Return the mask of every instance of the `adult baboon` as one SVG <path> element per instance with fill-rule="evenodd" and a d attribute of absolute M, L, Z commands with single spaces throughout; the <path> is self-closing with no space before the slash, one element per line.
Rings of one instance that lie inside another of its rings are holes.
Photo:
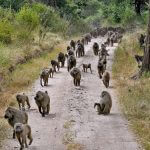
<path fill-rule="evenodd" d="M 108 115 L 110 112 L 112 105 L 112 101 L 111 96 L 107 91 L 103 91 L 101 94 L 101 98 L 100 103 L 95 103 L 94 105 L 94 109 L 97 105 L 97 109 L 99 116 L 101 114 Z"/>
<path fill-rule="evenodd" d="M 81 72 L 78 68 L 74 67 L 75 68 L 72 68 L 71 72 L 70 70 L 70 75 L 73 77 L 74 81 L 74 85 L 76 86 L 80 86 L 81 76 Z"/>
<path fill-rule="evenodd" d="M 99 76 L 101 80 L 103 74 L 105 70 L 103 62 L 99 60 L 98 63 L 97 67 Z"/>
<path fill-rule="evenodd" d="M 53 68 L 53 69 L 56 73 L 56 66 L 59 72 L 60 67 L 59 63 L 55 60 L 51 60 L 51 64 Z"/>
<path fill-rule="evenodd" d="M 107 89 L 109 86 L 110 76 L 109 72 L 105 72 L 102 79 L 103 83 Z"/>
<path fill-rule="evenodd" d="M 84 38 L 85 38 L 85 44 L 89 44 L 87 43 L 91 42 L 91 35 L 90 34 L 86 34 Z"/>
<path fill-rule="evenodd" d="M 93 47 L 93 51 L 95 56 L 96 55 L 97 57 L 99 50 L 99 46 L 97 42 L 94 42 Z"/>
<path fill-rule="evenodd" d="M 87 72 L 88 68 L 89 68 L 92 74 L 91 64 L 83 64 L 83 71 L 86 72 Z"/>
<path fill-rule="evenodd" d="M 65 57 L 64 53 L 60 52 L 58 55 L 58 63 L 61 63 L 61 67 L 64 67 L 65 61 Z"/>
<path fill-rule="evenodd" d="M 36 96 L 34 98 L 37 105 L 40 113 L 41 113 L 42 117 L 45 117 L 46 113 L 48 116 L 50 109 L 50 98 L 47 92 L 48 91 L 42 92 L 43 91 L 38 91 L 36 94 Z"/>
<path fill-rule="evenodd" d="M 49 77 L 52 78 L 53 78 L 54 72 L 56 72 L 52 69 L 54 68 L 49 68 Z"/>
<path fill-rule="evenodd" d="M 24 147 L 24 145 L 26 149 L 27 147 L 28 149 L 27 138 L 31 141 L 29 141 L 29 145 L 31 145 L 33 140 L 31 131 L 31 127 L 29 125 L 20 123 L 15 123 L 14 128 L 15 133 L 21 147 L 20 146 L 20 150 L 22 150 Z"/>
<path fill-rule="evenodd" d="M 85 45 L 85 41 L 84 36 L 81 40 L 81 42 L 84 46 Z"/>
<path fill-rule="evenodd" d="M 44 86 L 47 86 L 48 85 L 49 71 L 48 69 L 44 69 L 40 75 L 40 83 L 43 88 L 43 85 L 42 80 L 44 82 Z"/>
<path fill-rule="evenodd" d="M 70 45 L 71 49 L 72 47 L 74 51 L 75 50 L 75 46 L 76 44 L 74 40 L 71 40 Z"/>
<path fill-rule="evenodd" d="M 30 105 L 28 96 L 23 93 L 24 94 L 18 94 L 16 95 L 16 99 L 18 103 L 20 111 L 21 110 L 25 110 L 25 102 L 28 106 L 28 108 L 29 110 L 31 106 Z"/>
<path fill-rule="evenodd" d="M 67 64 L 67 68 L 68 72 L 74 67 L 76 67 L 76 58 L 75 57 L 71 55 L 71 56 L 68 57 Z"/>
<path fill-rule="evenodd" d="M 24 111 L 18 110 L 12 107 L 8 107 L 5 112 L 4 118 L 8 120 L 8 124 L 9 123 L 11 127 L 14 127 L 15 123 L 20 123 L 27 124 L 28 122 L 28 116 L 26 112 Z M 13 138 L 15 138 L 15 132 L 13 132 Z"/>
<path fill-rule="evenodd" d="M 85 46 L 80 43 L 77 44 L 76 57 L 80 57 L 85 55 L 84 47 Z"/>

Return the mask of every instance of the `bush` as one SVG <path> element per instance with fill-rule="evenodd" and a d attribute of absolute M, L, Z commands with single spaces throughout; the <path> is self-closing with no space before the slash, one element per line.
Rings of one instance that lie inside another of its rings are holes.
<path fill-rule="evenodd" d="M 28 28 L 29 32 L 34 31 L 37 27 L 39 25 L 39 21 L 40 19 L 37 13 L 31 8 L 26 5 L 23 7 L 22 8 L 18 13 L 17 12 L 16 19 L 22 27 L 27 28 Z"/>
<path fill-rule="evenodd" d="M 2 19 L 0 22 L 0 42 L 3 42 L 7 44 L 11 43 L 12 40 L 13 30 L 14 32 L 12 24 L 7 20 L 6 19 Z"/>

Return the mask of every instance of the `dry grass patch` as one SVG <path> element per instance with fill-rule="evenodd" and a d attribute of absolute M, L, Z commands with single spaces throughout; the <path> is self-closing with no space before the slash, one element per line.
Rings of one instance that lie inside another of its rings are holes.
<path fill-rule="evenodd" d="M 130 35 L 126 35 L 122 43 L 118 48 L 115 53 L 115 57 L 113 67 L 113 76 L 116 81 L 116 85 L 118 89 L 119 97 L 120 102 L 124 113 L 127 118 L 131 123 L 131 126 L 134 131 L 138 136 L 143 146 L 146 150 L 150 150 L 150 74 L 145 74 L 140 80 L 136 80 L 136 81 L 130 79 L 130 77 L 138 71 L 138 69 L 137 64 L 133 55 L 138 54 L 142 55 L 143 53 L 139 46 L 137 39 L 137 33 L 134 34 Z"/>

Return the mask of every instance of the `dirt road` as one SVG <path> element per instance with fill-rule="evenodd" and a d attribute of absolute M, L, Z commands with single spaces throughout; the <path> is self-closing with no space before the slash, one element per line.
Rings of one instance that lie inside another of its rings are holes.
<path fill-rule="evenodd" d="M 98 57 L 94 56 L 92 49 L 93 42 L 97 42 L 100 44 L 105 40 L 101 38 L 97 39 L 93 39 L 89 45 L 85 47 L 86 53 L 86 57 L 77 59 L 77 66 L 82 67 L 80 66 L 83 62 L 86 63 L 91 63 L 92 65 L 93 73 L 82 73 L 81 87 L 74 87 L 72 78 L 68 72 L 66 67 L 62 69 L 58 73 L 54 75 L 54 78 L 49 80 L 49 86 L 42 88 L 39 83 L 39 80 L 37 80 L 31 89 L 27 93 L 30 98 L 32 109 L 28 112 L 29 118 L 29 124 L 31 125 L 34 139 L 33 144 L 28 148 L 31 150 L 82 150 L 138 150 L 139 146 L 131 132 L 128 128 L 128 122 L 124 118 L 121 113 L 118 106 L 118 101 L 115 93 L 115 88 L 111 79 L 109 90 L 105 88 L 98 76 L 97 69 L 97 65 Z M 37 107 L 35 104 L 34 99 L 35 93 L 39 90 L 47 90 L 50 96 L 51 100 L 51 110 L 50 115 L 43 118 L 41 116 L 38 112 Z M 96 109 L 93 108 L 95 102 L 99 102 L 101 90 L 107 90 L 111 93 L 113 101 L 113 105 L 112 110 L 110 115 L 106 116 L 101 115 L 97 115 Z M 19 148 L 18 142 L 14 141 L 10 136 L 8 141 L 4 145 L 4 150 L 18 150 Z M 113 58 L 115 47 L 109 49 L 109 53 L 107 70 L 111 73 L 111 69 L 113 61 Z"/>

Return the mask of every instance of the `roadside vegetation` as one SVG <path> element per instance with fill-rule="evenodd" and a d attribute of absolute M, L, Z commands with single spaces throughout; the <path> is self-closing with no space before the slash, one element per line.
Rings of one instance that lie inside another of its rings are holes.
<path fill-rule="evenodd" d="M 117 49 L 115 53 L 114 63 L 113 68 L 113 76 L 116 81 L 115 83 L 116 83 L 115 87 L 117 88 L 121 107 L 125 115 L 129 121 L 132 128 L 139 138 L 145 149 L 148 150 L 150 149 L 150 125 L 149 127 L 150 121 L 150 104 L 149 100 L 150 94 L 150 74 L 148 73 L 143 74 L 143 76 L 138 80 L 132 80 L 131 77 L 139 71 L 138 66 L 135 60 L 134 55 L 136 54 L 143 55 L 143 50 L 140 48 L 137 37 L 141 34 L 136 31 L 133 33 L 135 34 L 131 33 L 127 34 L 124 38 L 124 39 Z"/>

